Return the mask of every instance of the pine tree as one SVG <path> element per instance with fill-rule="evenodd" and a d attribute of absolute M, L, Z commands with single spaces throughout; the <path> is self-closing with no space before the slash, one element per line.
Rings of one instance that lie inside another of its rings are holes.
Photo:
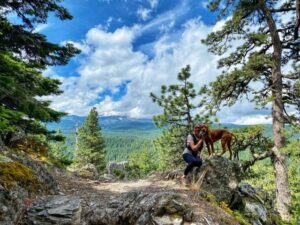
<path fill-rule="evenodd" d="M 159 153 L 161 162 L 161 169 L 163 170 L 178 166 L 178 163 L 182 162 L 181 156 L 186 138 L 187 134 L 192 132 L 195 123 L 210 123 L 208 115 L 201 114 L 200 110 L 202 106 L 202 103 L 196 105 L 193 103 L 198 95 L 195 90 L 193 83 L 189 82 L 189 78 L 191 77 L 189 64 L 186 67 L 181 70 L 177 77 L 179 84 L 173 84 L 168 87 L 164 85 L 161 88 L 161 96 L 159 97 L 152 93 L 150 95 L 153 101 L 163 108 L 163 114 L 161 115 L 154 116 L 154 121 L 157 127 L 165 129 L 161 137 L 156 140 L 155 145 Z"/>
<path fill-rule="evenodd" d="M 106 154 L 105 145 L 98 119 L 98 113 L 94 107 L 90 112 L 84 124 L 78 131 L 78 136 L 77 149 L 75 157 L 75 162 L 81 166 L 83 166 L 89 163 L 94 164 L 99 172 L 103 171 L 106 165 L 106 160 L 105 162 Z"/>
<path fill-rule="evenodd" d="M 60 140 L 55 141 L 51 141 L 49 147 L 49 151 L 52 157 L 53 157 L 63 164 L 66 165 L 70 165 L 72 161 L 72 155 L 70 151 L 68 151 L 68 148 L 66 144 L 66 139 L 63 135 L 61 131 L 62 130 L 58 130 L 55 135 L 59 137 L 64 137 Z"/>
<path fill-rule="evenodd" d="M 209 9 L 218 14 L 220 18 L 227 19 L 224 25 L 219 31 L 211 32 L 203 42 L 210 47 L 209 50 L 213 53 L 224 57 L 219 60 L 219 66 L 223 71 L 216 81 L 211 83 L 209 87 L 204 87 L 202 92 L 208 94 L 212 99 L 210 106 L 217 110 L 224 106 L 232 106 L 238 100 L 245 95 L 259 107 L 264 107 L 271 102 L 272 106 L 272 111 L 274 142 L 274 147 L 269 151 L 272 151 L 272 159 L 276 173 L 276 181 L 277 189 L 276 194 L 277 208 L 283 219 L 289 220 L 290 214 L 288 209 L 291 204 L 290 188 L 288 179 L 287 160 L 285 155 L 281 150 L 285 146 L 284 127 L 286 123 L 297 125 L 297 113 L 299 116 L 299 111 L 292 115 L 287 112 L 286 108 L 292 106 L 299 109 L 299 93 L 300 77 L 298 59 L 294 58 L 293 36 L 295 28 L 294 24 L 295 20 L 288 21 L 286 22 L 282 19 L 286 13 L 295 14 L 295 0 L 287 0 L 283 1 L 275 0 L 210 0 Z M 294 64 L 294 71 L 288 74 L 282 72 L 282 67 L 289 63 Z M 254 89 L 251 86 L 254 82 L 262 84 Z M 232 42 L 239 45 L 236 49 L 232 49 Z"/>
<path fill-rule="evenodd" d="M 48 122 L 57 121 L 66 113 L 57 112 L 49 107 L 50 103 L 49 101 L 42 100 L 41 96 L 57 95 L 62 93 L 59 87 L 61 81 L 42 76 L 42 71 L 49 66 L 62 65 L 67 64 L 71 57 L 80 52 L 70 44 L 62 45 L 49 42 L 45 36 L 34 31 L 34 28 L 41 23 L 47 23 L 48 13 L 53 13 L 61 20 L 71 19 L 72 17 L 66 9 L 59 5 L 60 0 L 28 0 L 24 1 L 13 0 L 9 1 L 0 1 L 0 8 L 0 91 L 0 138 L 8 139 L 11 133 L 20 128 L 26 131 L 26 133 L 43 134 L 52 137 L 50 133 L 40 122 Z M 19 18 L 18 24 L 14 24 L 6 18 L 12 13 Z"/>

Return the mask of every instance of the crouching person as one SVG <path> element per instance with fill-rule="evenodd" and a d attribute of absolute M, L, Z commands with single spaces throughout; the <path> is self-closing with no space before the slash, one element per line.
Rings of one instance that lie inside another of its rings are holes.
<path fill-rule="evenodd" d="M 186 146 L 183 152 L 183 158 L 187 165 L 184 171 L 184 173 L 180 178 L 181 183 L 183 184 L 187 184 L 186 181 L 186 177 L 191 170 L 195 167 L 201 167 L 202 163 L 202 158 L 201 160 L 200 154 L 203 148 L 203 141 L 204 143 L 203 137 L 200 133 L 200 125 L 196 125 L 194 128 L 194 133 L 187 136 L 186 145 Z"/>

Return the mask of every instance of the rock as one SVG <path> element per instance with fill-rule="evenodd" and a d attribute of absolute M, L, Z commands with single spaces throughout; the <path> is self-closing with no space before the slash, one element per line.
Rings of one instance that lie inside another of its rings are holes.
<path fill-rule="evenodd" d="M 11 146 L 18 142 L 22 141 L 26 139 L 26 134 L 24 130 L 22 129 L 20 129 L 16 132 L 12 133 L 12 134 L 9 140 L 9 145 Z"/>
<path fill-rule="evenodd" d="M 81 225 L 81 201 L 78 197 L 68 196 L 50 196 L 45 198 L 38 202 L 29 209 L 27 215 L 27 221 L 24 223 L 27 225 Z"/>
<path fill-rule="evenodd" d="M 243 175 L 242 171 L 241 166 L 238 162 L 230 160 L 226 158 L 220 157 L 214 157 L 205 160 L 200 168 L 195 168 L 188 176 L 188 180 L 191 182 L 194 189 L 197 189 L 205 195 L 210 194 L 214 195 L 217 201 L 219 202 L 223 201 L 229 204 L 231 200 L 233 194 L 236 189 L 241 181 Z"/>
<path fill-rule="evenodd" d="M 230 205 L 231 209 L 237 209 L 243 213 L 254 225 L 267 225 L 276 224 L 276 217 L 279 218 L 279 214 L 273 209 L 275 208 L 272 200 L 270 196 L 266 192 L 261 189 L 255 188 L 248 184 L 240 184 L 238 187 Z"/>
<path fill-rule="evenodd" d="M 16 185 L 12 189 L 8 190 L 4 188 L 4 187 L 0 185 L 0 225 L 15 225 L 22 211 L 25 207 L 25 199 L 29 197 L 29 193 L 25 189 L 21 187 Z"/>
<path fill-rule="evenodd" d="M 17 161 L 31 168 L 33 173 L 38 179 L 41 184 L 42 189 L 38 190 L 42 193 L 53 194 L 57 194 L 58 192 L 58 185 L 51 173 L 52 168 L 47 166 L 48 165 L 41 163 L 43 162 L 34 161 L 29 158 L 24 157 L 19 155 L 11 155 L 10 158 L 15 161 Z"/>
<path fill-rule="evenodd" d="M 124 174 L 127 172 L 125 171 L 127 166 L 128 166 L 128 161 L 116 162 L 112 161 L 107 164 L 107 173 L 111 175 L 114 175 L 116 171 L 120 172 Z"/>
<path fill-rule="evenodd" d="M 94 179 L 99 176 L 98 172 L 97 171 L 96 166 L 92 164 L 88 164 L 82 167 L 78 170 L 78 175 L 84 178 L 87 178 Z"/>
<path fill-rule="evenodd" d="M 104 174 L 100 176 L 99 176 L 98 180 L 102 182 L 111 182 L 115 180 L 113 175 L 108 174 Z"/>
<path fill-rule="evenodd" d="M 9 150 L 8 149 L 6 145 L 5 145 L 0 135 L 0 152 L 3 151 Z"/>
<path fill-rule="evenodd" d="M 118 224 L 128 225 L 132 224 L 139 225 L 202 225 L 207 224 L 206 217 L 210 218 L 212 222 L 209 224 L 220 225 L 223 223 L 216 221 L 224 221 L 220 218 L 226 218 L 229 224 L 238 224 L 236 220 L 227 215 L 223 212 L 216 210 L 218 209 L 211 210 L 211 206 L 192 203 L 190 197 L 185 194 L 179 193 L 172 191 L 150 192 L 148 193 L 135 191 L 133 192 L 129 192 L 111 200 L 108 204 L 99 203 L 91 207 L 88 211 L 89 213 L 85 215 L 86 225 L 120 225 Z"/>

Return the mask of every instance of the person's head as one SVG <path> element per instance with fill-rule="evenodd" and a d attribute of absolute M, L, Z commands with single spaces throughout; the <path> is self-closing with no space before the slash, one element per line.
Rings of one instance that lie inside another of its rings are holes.
<path fill-rule="evenodd" d="M 200 123 L 199 125 L 198 123 L 196 126 L 195 124 L 194 130 L 194 134 L 198 137 L 200 133 L 201 127 Z"/>

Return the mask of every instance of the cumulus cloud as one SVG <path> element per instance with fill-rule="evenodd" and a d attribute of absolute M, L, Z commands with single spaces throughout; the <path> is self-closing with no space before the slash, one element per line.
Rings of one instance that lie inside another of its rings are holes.
<path fill-rule="evenodd" d="M 143 33 L 144 27 L 140 26 L 126 27 L 119 28 L 113 32 L 109 32 L 100 27 L 96 27 L 89 30 L 84 40 L 79 43 L 73 43 L 83 51 L 82 56 L 80 58 L 80 65 L 77 69 L 79 77 L 61 77 L 50 70 L 46 71 L 48 75 L 60 79 L 63 83 L 64 94 L 49 98 L 53 100 L 52 107 L 58 110 L 65 111 L 71 114 L 82 115 L 86 115 L 94 105 L 102 115 L 127 115 L 133 117 L 150 117 L 161 112 L 160 108 L 152 102 L 149 96 L 150 92 L 159 94 L 161 85 L 167 85 L 177 83 L 177 75 L 180 70 L 188 64 L 191 66 L 191 81 L 195 83 L 196 91 L 201 86 L 215 80 L 220 71 L 216 70 L 218 57 L 209 53 L 206 46 L 202 45 L 200 40 L 206 37 L 208 33 L 220 26 L 221 21 L 214 26 L 207 26 L 199 19 L 194 19 L 187 22 L 180 32 L 174 37 L 166 33 L 155 42 L 152 45 L 154 55 L 151 59 L 144 53 L 138 50 L 133 49 L 134 40 Z M 220 115 L 221 122 L 231 122 L 248 123 L 253 115 L 263 121 L 261 114 L 266 112 L 254 112 L 254 106 L 247 103 L 242 103 L 230 109 L 224 109 Z M 126 90 L 122 96 L 116 100 L 113 95 L 122 91 L 125 82 Z M 241 111 L 241 104 L 244 104 L 243 109 Z"/>

